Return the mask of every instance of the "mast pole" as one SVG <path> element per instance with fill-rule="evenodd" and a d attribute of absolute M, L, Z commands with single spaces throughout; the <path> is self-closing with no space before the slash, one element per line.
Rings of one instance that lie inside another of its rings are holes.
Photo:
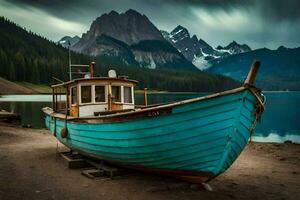
<path fill-rule="evenodd" d="M 147 88 L 144 88 L 144 106 L 148 106 L 148 99 Z"/>
<path fill-rule="evenodd" d="M 71 66 L 71 58 L 70 47 L 71 45 L 69 41 L 68 51 L 69 63 L 69 76 L 70 82 L 72 79 Z"/>

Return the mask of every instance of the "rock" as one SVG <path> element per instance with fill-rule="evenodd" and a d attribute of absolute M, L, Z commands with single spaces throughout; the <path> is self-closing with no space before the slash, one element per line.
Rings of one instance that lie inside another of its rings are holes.
<path fill-rule="evenodd" d="M 199 190 L 199 188 L 200 188 L 198 184 L 192 184 L 191 183 L 190 188 L 194 190 Z"/>
<path fill-rule="evenodd" d="M 287 160 L 285 159 L 287 158 L 281 158 L 278 160 L 283 161 Z"/>
<path fill-rule="evenodd" d="M 90 185 L 87 184 L 83 184 L 80 186 L 84 187 L 88 187 Z"/>
<path fill-rule="evenodd" d="M 294 143 L 290 140 L 286 140 L 285 142 L 284 140 L 284 144 L 292 144 Z"/>
<path fill-rule="evenodd" d="M 232 194 L 227 194 L 227 196 L 233 199 L 235 199 L 235 196 Z"/>
<path fill-rule="evenodd" d="M 212 192 L 213 190 L 211 186 L 207 183 L 202 183 L 203 186 L 207 191 Z"/>
<path fill-rule="evenodd" d="M 230 183 L 230 185 L 235 186 L 240 185 L 237 183 L 234 182 Z"/>
<path fill-rule="evenodd" d="M 22 124 L 22 127 L 25 128 L 32 128 L 32 125 L 30 124 Z"/>

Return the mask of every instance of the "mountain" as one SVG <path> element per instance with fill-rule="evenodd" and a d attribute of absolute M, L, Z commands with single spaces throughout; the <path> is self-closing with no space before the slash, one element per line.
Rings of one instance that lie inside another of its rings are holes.
<path fill-rule="evenodd" d="M 109 14 L 104 14 L 97 18 L 91 25 L 90 29 L 87 33 L 83 34 L 81 43 L 85 41 L 89 41 L 94 39 L 98 36 L 104 34 L 119 40 L 129 45 L 135 44 L 141 41 L 146 40 L 159 40 L 163 41 L 164 40 L 158 29 L 154 26 L 146 16 L 141 14 L 134 10 L 130 9 L 124 13 L 119 14 L 118 12 L 112 10 Z"/>
<path fill-rule="evenodd" d="M 52 76 L 65 81 L 68 81 L 68 51 L 67 49 L 32 32 L 24 29 L 18 25 L 0 16 L 0 77 L 10 81 L 26 82 L 49 84 L 53 82 Z M 95 76 L 106 76 L 109 69 L 115 69 L 118 75 L 126 75 L 133 79 L 140 81 L 136 88 L 141 89 L 145 87 L 151 89 L 171 91 L 221 91 L 238 86 L 239 82 L 220 75 L 216 75 L 204 72 L 191 70 L 187 71 L 165 68 L 159 68 L 154 70 L 137 66 L 128 66 L 115 63 L 115 59 L 112 60 L 108 57 L 97 57 L 89 56 L 77 53 L 71 51 L 72 62 L 78 64 L 87 64 L 92 61 L 96 61 Z M 120 48 L 127 57 L 134 57 L 133 51 L 160 52 L 172 52 L 169 54 L 174 54 L 178 51 L 171 45 L 167 42 L 161 42 L 157 40 L 145 40 L 134 45 L 128 45 L 121 41 L 108 36 L 103 35 L 97 38 L 100 43 L 106 42 L 108 46 L 113 44 L 117 46 L 113 48 Z"/>
<path fill-rule="evenodd" d="M 237 80 L 243 81 L 248 73 L 249 67 L 254 60 L 259 59 L 262 63 L 257 79 L 257 85 L 265 90 L 300 90 L 300 48 L 296 48 L 292 49 L 282 46 L 275 50 L 270 50 L 265 48 L 253 50 L 246 44 L 240 44 L 235 41 L 233 41 L 226 46 L 219 46 L 215 49 L 202 39 L 198 39 L 196 35 L 191 36 L 188 30 L 184 27 L 179 25 L 173 30 L 170 33 L 166 31 L 161 31 L 163 37 L 167 40 L 190 61 L 201 70 L 212 73 L 228 76 Z"/>
<path fill-rule="evenodd" d="M 164 39 L 161 33 L 151 22 L 146 16 L 141 14 L 134 10 L 130 9 L 124 13 L 117 13 L 116 11 L 112 11 L 108 14 L 104 14 L 97 18 L 91 25 L 89 30 L 83 34 L 79 42 L 75 44 L 72 48 L 75 51 L 89 55 L 111 60 L 120 65 L 133 65 L 151 69 L 162 68 L 180 69 L 189 70 L 196 70 L 196 67 L 183 56 L 180 52 Z"/>
<path fill-rule="evenodd" d="M 166 31 L 161 31 L 163 37 L 167 40 L 176 48 L 191 62 L 199 69 L 204 70 L 211 66 L 211 61 L 215 59 L 223 58 L 235 54 L 243 53 L 251 50 L 251 48 L 245 44 L 241 45 L 234 41 L 225 47 L 219 46 L 215 49 L 202 39 L 198 39 L 196 35 L 190 36 L 189 31 L 184 27 L 179 24 L 176 28 L 169 33 Z"/>
<path fill-rule="evenodd" d="M 261 66 L 259 70 L 257 79 L 256 80 L 258 86 L 265 90 L 300 90 L 300 48 L 287 48 L 282 46 L 275 50 L 271 50 L 266 48 L 263 48 L 243 53 L 230 56 L 225 58 L 219 59 L 214 60 L 211 67 L 206 71 L 214 73 L 225 75 L 241 81 L 245 79 L 250 66 L 253 61 L 257 59 L 261 61 Z"/>
<path fill-rule="evenodd" d="M 244 44 L 239 44 L 235 41 L 232 42 L 225 47 L 219 46 L 216 48 L 218 51 L 222 51 L 227 52 L 232 55 L 235 54 L 243 53 L 248 52 L 252 50 L 248 45 Z"/>
<path fill-rule="evenodd" d="M 80 41 L 80 37 L 76 36 L 72 37 L 68 36 L 65 36 L 63 37 L 56 43 L 62 45 L 63 47 L 68 48 L 70 44 L 70 47 L 74 45 Z"/>

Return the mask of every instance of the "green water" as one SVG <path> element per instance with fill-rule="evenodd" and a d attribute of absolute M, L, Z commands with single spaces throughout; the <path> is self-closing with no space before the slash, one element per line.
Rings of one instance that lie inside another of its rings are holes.
<path fill-rule="evenodd" d="M 263 115 L 261 121 L 256 128 L 253 139 L 256 141 L 267 142 L 282 142 L 286 140 L 290 140 L 297 143 L 300 143 L 300 121 L 299 117 L 300 113 L 300 92 L 264 92 L 267 100 L 266 110 Z M 0 108 L 11 111 L 12 110 L 22 115 L 22 124 L 29 124 L 36 128 L 40 128 L 44 127 L 44 122 L 43 120 L 44 116 L 41 110 L 43 107 L 47 106 L 51 107 L 52 97 L 51 95 L 5 95 L 0 98 Z M 191 98 L 206 95 L 205 93 L 157 93 L 153 94 L 149 94 L 148 99 L 149 104 L 172 102 Z M 143 104 L 143 94 L 135 94 L 136 104 Z"/>

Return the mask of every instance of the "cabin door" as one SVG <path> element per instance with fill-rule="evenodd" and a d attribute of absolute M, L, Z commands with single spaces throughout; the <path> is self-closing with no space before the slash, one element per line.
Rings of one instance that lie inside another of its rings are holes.
<path fill-rule="evenodd" d="M 70 115 L 74 117 L 78 117 L 78 102 L 77 87 L 75 86 L 76 87 L 71 87 L 70 92 L 70 97 L 71 95 L 70 102 Z"/>
<path fill-rule="evenodd" d="M 121 94 L 122 96 L 121 90 L 121 86 L 113 86 L 111 87 L 112 91 L 112 102 L 111 109 L 114 110 L 121 110 L 123 106 L 122 105 Z"/>

